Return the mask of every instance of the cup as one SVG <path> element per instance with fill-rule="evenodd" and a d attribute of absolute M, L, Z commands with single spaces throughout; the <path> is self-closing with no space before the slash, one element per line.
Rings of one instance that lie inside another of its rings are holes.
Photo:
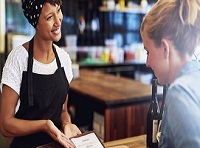
<path fill-rule="evenodd" d="M 108 0 L 107 3 L 107 8 L 110 10 L 114 10 L 115 8 L 115 1 L 113 0 Z"/>
<path fill-rule="evenodd" d="M 73 75 L 73 79 L 75 79 L 79 78 L 79 65 L 77 64 L 72 64 L 72 69 Z"/>

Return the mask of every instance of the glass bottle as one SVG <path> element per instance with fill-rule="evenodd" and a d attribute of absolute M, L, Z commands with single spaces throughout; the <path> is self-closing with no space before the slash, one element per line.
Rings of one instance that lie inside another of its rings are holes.
<path fill-rule="evenodd" d="M 152 84 L 152 97 L 150 103 L 149 109 L 147 115 L 147 136 L 146 138 L 147 146 L 151 148 L 155 148 L 158 147 L 158 142 L 156 138 L 156 136 L 158 128 L 159 117 L 160 113 L 160 109 L 158 104 L 157 95 L 157 79 L 153 79 Z"/>

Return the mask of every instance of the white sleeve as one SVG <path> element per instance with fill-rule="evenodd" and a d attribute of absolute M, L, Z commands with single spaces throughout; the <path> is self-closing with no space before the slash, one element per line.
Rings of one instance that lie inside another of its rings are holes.
<path fill-rule="evenodd" d="M 25 59 L 21 58 L 26 56 L 23 55 L 25 54 L 24 50 L 22 46 L 19 46 L 11 51 L 6 60 L 6 62 L 3 69 L 1 84 L 1 91 L 2 89 L 2 85 L 4 84 L 8 86 L 14 90 L 18 95 L 20 91 L 20 89 L 21 84 L 23 69 L 23 63 L 25 63 Z"/>
<path fill-rule="evenodd" d="M 69 83 L 72 81 L 73 77 L 72 66 L 72 62 L 70 58 L 69 54 L 67 54 L 67 59 L 66 57 L 67 63 L 66 61 L 66 66 L 64 66 L 64 69 Z"/>

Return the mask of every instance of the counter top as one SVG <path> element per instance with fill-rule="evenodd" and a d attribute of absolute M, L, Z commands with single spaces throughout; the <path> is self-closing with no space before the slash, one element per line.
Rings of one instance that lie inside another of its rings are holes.
<path fill-rule="evenodd" d="M 104 145 L 106 148 L 120 148 L 124 147 L 125 148 L 125 147 L 132 148 L 146 148 L 146 135 L 139 135 L 141 136 L 137 136 L 123 139 L 111 141 L 109 142 L 105 142 Z"/>
<path fill-rule="evenodd" d="M 138 136 L 127 138 L 122 139 L 118 140 L 116 140 L 108 142 L 103 143 L 103 144 L 105 147 L 106 148 L 147 148 L 146 143 L 146 135 L 142 135 Z M 60 145 L 59 145 L 55 142 L 51 142 L 53 143 L 49 143 L 38 147 L 39 148 L 43 148 L 56 147 L 60 147 Z"/>
<path fill-rule="evenodd" d="M 97 71 L 84 69 L 80 69 L 80 77 L 72 81 L 70 85 L 70 89 L 73 89 L 74 92 L 80 93 L 87 97 L 92 98 L 90 99 L 95 98 L 95 101 L 99 102 L 107 106 L 114 106 L 124 104 L 133 104 L 149 100 L 151 96 L 151 85 L 144 84 L 139 81 L 123 77 L 117 77 L 113 75 L 109 74 L 107 74 Z"/>

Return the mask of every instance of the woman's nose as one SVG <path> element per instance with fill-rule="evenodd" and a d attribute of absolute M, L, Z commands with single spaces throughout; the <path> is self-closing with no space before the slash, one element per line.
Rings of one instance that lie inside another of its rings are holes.
<path fill-rule="evenodd" d="M 53 23 L 57 26 L 61 26 L 62 20 L 62 15 L 58 14 L 55 16 L 55 23 Z"/>

